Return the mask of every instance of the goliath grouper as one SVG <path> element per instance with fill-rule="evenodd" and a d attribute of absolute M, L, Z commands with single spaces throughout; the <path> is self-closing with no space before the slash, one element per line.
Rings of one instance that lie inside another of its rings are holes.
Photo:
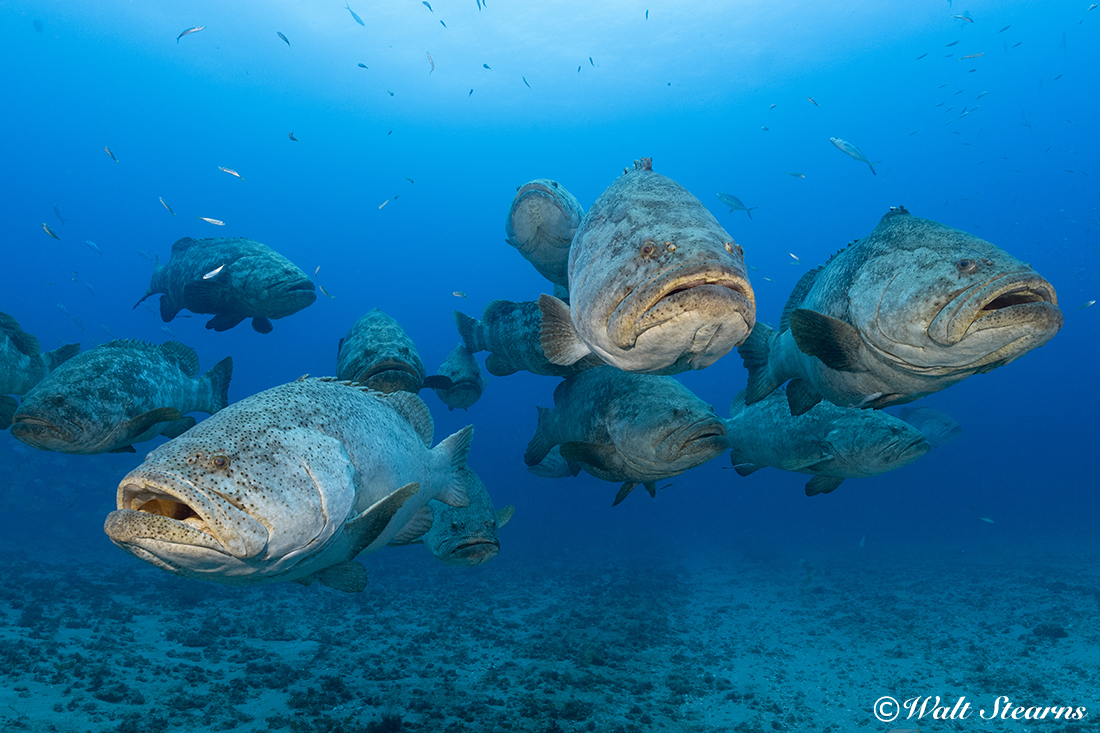
<path fill-rule="evenodd" d="M 215 314 L 205 327 L 221 332 L 234 327 L 249 316 L 255 331 L 268 334 L 273 329 L 270 320 L 286 317 L 312 304 L 316 299 L 314 283 L 294 264 L 265 245 L 246 238 L 218 238 L 197 240 L 185 237 L 174 243 L 170 260 L 163 266 L 157 261 L 148 290 L 135 307 L 154 294 L 162 294 L 160 310 L 163 321 L 169 322 L 184 308 L 196 313 Z"/>
<path fill-rule="evenodd" d="M 243 399 L 150 453 L 144 463 L 123 478 L 117 492 L 117 509 L 107 517 L 104 529 L 113 542 L 137 557 L 174 574 L 235 586 L 293 580 L 306 585 L 314 581 L 351 593 L 366 588 L 366 571 L 353 557 L 376 551 L 391 542 L 405 544 L 417 539 L 430 512 L 426 505 L 435 498 L 452 506 L 467 506 L 462 477 L 473 429 L 467 426 L 429 450 L 434 425 L 426 406 L 417 396 L 401 392 L 386 395 L 342 381 L 304 378 Z"/>
<path fill-rule="evenodd" d="M 791 379 L 786 391 L 792 414 L 802 414 L 824 397 L 840 407 L 878 408 L 909 402 L 948 387 L 973 374 L 989 372 L 1048 342 L 1062 325 L 1054 287 L 1027 265 L 990 243 L 949 226 L 910 215 L 903 207 L 892 208 L 869 236 L 842 249 L 824 265 L 806 273 L 796 285 L 783 312 L 778 331 L 759 323 L 739 351 L 749 372 L 746 403 L 763 400 L 780 384 Z"/>
<path fill-rule="evenodd" d="M 569 304 L 545 294 L 538 300 L 543 314 L 541 341 L 546 356 L 555 364 L 570 365 L 592 352 L 623 371 L 669 374 L 708 367 L 744 340 L 755 322 L 755 299 L 746 275 L 742 249 L 697 198 L 673 180 L 652 171 L 650 158 L 644 158 L 602 193 L 585 216 L 572 242 L 569 259 Z"/>

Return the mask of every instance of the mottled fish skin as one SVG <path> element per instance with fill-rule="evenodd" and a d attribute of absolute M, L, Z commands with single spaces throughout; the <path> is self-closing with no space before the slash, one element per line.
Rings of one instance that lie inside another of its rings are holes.
<path fill-rule="evenodd" d="M 568 288 L 568 269 L 570 245 L 584 215 L 584 210 L 574 196 L 556 181 L 545 179 L 535 179 L 518 188 L 508 213 L 505 225 L 507 243 L 516 248 L 536 269 L 539 273 L 553 284 Z"/>
<path fill-rule="evenodd" d="M 495 376 L 506 376 L 522 370 L 545 376 L 566 377 L 604 363 L 597 355 L 590 354 L 569 365 L 554 364 L 546 357 L 541 344 L 542 314 L 537 301 L 514 302 L 505 300 L 493 300 L 486 306 L 479 321 L 457 311 L 454 314 L 456 325 L 466 347 L 472 352 L 491 351 L 485 362 L 486 369 Z"/>
<path fill-rule="evenodd" d="M 609 363 L 626 371 L 668 374 L 708 367 L 744 340 L 755 322 L 755 300 L 745 269 L 742 250 L 697 198 L 676 182 L 651 170 L 651 161 L 646 157 L 605 190 L 586 214 L 571 246 L 569 264 L 569 315 L 557 299 L 544 295 L 539 299 L 543 312 L 542 347 L 552 362 L 565 365 L 592 351 Z"/>
<path fill-rule="evenodd" d="M 733 401 L 726 424 L 728 436 L 732 444 L 731 459 L 739 474 L 747 475 L 763 467 L 771 467 L 816 476 L 806 486 L 807 495 L 832 491 L 843 479 L 875 476 L 911 463 L 932 449 L 920 431 L 903 421 L 882 411 L 843 409 L 823 400 L 803 415 L 791 416 L 784 391 L 779 389 L 761 401 L 746 406 L 743 389 Z"/>
<path fill-rule="evenodd" d="M 511 517 L 515 507 L 509 506 L 499 511 L 495 510 L 491 499 L 481 479 L 472 470 L 464 469 L 458 473 L 464 485 L 469 504 L 465 507 L 453 507 L 437 500 L 431 501 L 428 506 L 432 513 L 432 527 L 423 535 L 423 542 L 436 558 L 446 565 L 454 567 L 474 567 L 485 563 L 497 556 L 500 549 L 499 530 Z"/>
<path fill-rule="evenodd" d="M 460 409 L 467 409 L 477 402 L 484 390 L 486 383 L 476 359 L 471 351 L 463 344 L 458 344 L 437 371 L 438 375 L 449 379 L 452 385 L 447 388 L 434 388 L 436 395 L 448 406 L 449 410 Z"/>
<path fill-rule="evenodd" d="M 412 340 L 392 317 L 376 308 L 361 316 L 352 326 L 345 337 L 338 342 L 337 375 L 339 379 L 355 382 L 385 393 L 400 391 L 416 393 L 425 386 L 449 386 L 449 382 L 435 375 L 427 378 L 422 360 Z"/>
<path fill-rule="evenodd" d="M 227 390 L 232 370 L 232 358 L 227 357 L 202 376 L 198 376 L 198 359 L 194 350 L 173 340 L 160 345 L 139 341 L 115 340 L 74 357 L 58 367 L 26 394 L 11 427 L 12 436 L 38 449 L 85 455 L 109 452 L 134 452 L 132 444 L 149 440 L 159 435 L 174 437 L 195 424 L 194 418 L 183 415 L 196 411 L 211 414 L 227 406 Z"/>
<path fill-rule="evenodd" d="M 954 419 L 941 411 L 925 407 L 901 407 L 899 415 L 901 419 L 919 430 L 933 447 L 940 447 L 956 440 L 962 435 L 963 429 Z"/>
<path fill-rule="evenodd" d="M 37 338 L 23 330 L 15 318 L 6 313 L 0 312 L 0 395 L 6 394 L 23 395 L 36 385 L 52 370 L 79 352 L 80 344 L 69 344 L 49 352 L 42 353 Z"/>
<path fill-rule="evenodd" d="M 554 393 L 555 408 L 538 408 L 538 427 L 524 454 L 527 466 L 540 464 L 555 445 L 560 445 L 562 458 L 579 464 L 587 473 L 607 481 L 648 484 L 676 475 L 710 460 L 730 447 L 724 423 L 709 406 L 671 377 L 624 372 L 611 366 L 599 366 L 562 381 Z"/>
<path fill-rule="evenodd" d="M 899 206 L 885 215 L 871 234 L 840 251 L 824 265 L 804 275 L 790 296 L 778 332 L 760 323 L 739 350 L 749 372 L 748 403 L 761 400 L 789 378 L 788 399 L 796 415 L 822 397 L 841 407 L 877 408 L 909 402 L 951 386 L 973 374 L 991 371 L 1048 342 L 1063 323 L 1053 286 L 1030 267 L 989 242 L 943 224 L 916 217 Z"/>
<path fill-rule="evenodd" d="M 252 318 L 252 326 L 259 333 L 271 332 L 270 320 L 286 317 L 312 304 L 316 299 L 315 284 L 301 269 L 264 244 L 245 238 L 212 238 L 197 240 L 186 237 L 174 242 L 170 261 L 163 265 L 157 262 L 148 290 L 138 304 L 155 294 L 161 294 L 160 311 L 164 322 L 171 321 L 184 308 L 196 313 L 215 314 L 205 328 L 221 331 L 234 327 L 246 318 Z M 217 276 L 206 280 L 203 276 L 223 266 Z"/>
<path fill-rule="evenodd" d="M 422 399 L 403 392 L 387 395 L 328 378 L 313 378 L 278 386 L 237 402 L 150 453 L 145 462 L 122 479 L 117 492 L 117 510 L 108 516 L 104 528 L 112 541 L 135 556 L 169 572 L 228 585 L 248 585 L 292 580 L 305 584 L 316 581 L 351 593 L 366 588 L 365 569 L 351 558 L 376 551 L 392 541 L 407 543 L 418 538 L 409 528 L 424 525 L 432 516 L 426 505 L 434 498 L 457 507 L 468 503 L 456 473 L 464 467 L 474 428 L 468 426 L 431 449 L 432 420 Z"/>

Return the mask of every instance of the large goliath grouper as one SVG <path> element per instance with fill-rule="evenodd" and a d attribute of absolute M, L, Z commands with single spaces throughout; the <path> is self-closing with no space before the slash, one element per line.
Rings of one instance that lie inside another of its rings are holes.
<path fill-rule="evenodd" d="M 792 414 L 802 414 L 823 398 L 841 407 L 878 408 L 909 402 L 944 389 L 973 374 L 991 371 L 1048 342 L 1063 324 L 1053 286 L 1029 266 L 994 245 L 968 233 L 910 214 L 901 206 L 890 210 L 866 239 L 856 241 L 833 256 L 826 264 L 805 274 L 796 285 L 784 309 L 778 331 L 759 323 L 739 351 L 749 372 L 746 404 L 762 400 L 782 383 L 791 380 L 786 391 Z"/>
<path fill-rule="evenodd" d="M 543 314 L 541 344 L 551 363 L 570 365 L 592 352 L 621 370 L 667 375 L 711 365 L 744 340 L 755 322 L 755 299 L 746 275 L 742 250 L 697 198 L 676 182 L 651 170 L 651 159 L 644 158 L 604 191 L 586 214 L 571 244 L 569 260 L 569 304 L 546 294 L 538 300 Z"/>
<path fill-rule="evenodd" d="M 433 422 L 424 401 L 406 392 L 384 394 L 344 382 L 313 378 L 282 385 L 241 400 L 149 454 L 143 463 L 123 478 L 117 490 L 117 509 L 107 517 L 104 529 L 113 542 L 140 559 L 178 575 L 232 585 L 293 581 L 307 585 L 315 581 L 350 593 L 366 588 L 366 570 L 352 558 L 377 551 L 389 543 L 406 544 L 418 539 L 431 524 L 430 502 L 435 499 L 452 506 L 466 506 L 464 469 L 473 429 L 467 426 L 431 449 Z"/>
<path fill-rule="evenodd" d="M 205 326 L 220 332 L 234 327 L 246 318 L 252 318 L 253 330 L 267 334 L 273 329 L 270 320 L 286 317 L 312 304 L 316 300 L 315 285 L 306 274 L 287 259 L 263 244 L 247 238 L 217 238 L 197 240 L 185 237 L 173 243 L 170 261 L 163 265 L 157 262 L 148 290 L 135 307 L 154 294 L 161 294 L 160 311 L 164 322 L 170 321 L 184 308 L 196 313 L 216 315 Z"/>

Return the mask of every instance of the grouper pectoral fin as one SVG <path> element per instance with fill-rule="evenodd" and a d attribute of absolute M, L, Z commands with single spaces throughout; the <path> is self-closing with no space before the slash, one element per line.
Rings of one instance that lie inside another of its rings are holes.
<path fill-rule="evenodd" d="M 158 423 L 176 422 L 182 419 L 183 415 L 177 408 L 163 407 L 151 410 L 136 416 L 127 421 L 120 423 L 116 430 L 117 436 L 132 439 L 140 435 Z"/>
<path fill-rule="evenodd" d="M 812 467 L 832 459 L 833 455 L 822 455 L 820 453 L 812 456 L 788 458 L 782 460 L 781 465 L 784 471 L 797 472 L 812 468 Z"/>
<path fill-rule="evenodd" d="M 373 505 L 345 524 L 344 531 L 350 536 L 353 552 L 353 557 L 375 541 L 384 532 L 398 510 L 403 506 L 405 502 L 420 490 L 420 483 L 412 482 L 399 488 Z"/>
<path fill-rule="evenodd" d="M 195 418 L 187 416 L 166 426 L 160 433 L 170 439 L 178 437 L 191 428 L 195 426 L 196 422 Z"/>
<path fill-rule="evenodd" d="M 859 331 L 849 323 L 809 309 L 797 308 L 790 313 L 790 330 L 797 346 L 805 354 L 818 358 L 830 368 L 839 371 L 864 371 L 860 364 L 860 357 L 863 346 Z"/>
<path fill-rule="evenodd" d="M 131 445 L 127 445 L 109 450 L 108 453 L 136 453 L 136 449 Z"/>
<path fill-rule="evenodd" d="M 733 448 L 730 453 L 731 463 L 733 468 L 740 476 L 744 477 L 753 473 L 763 467 L 763 466 L 752 463 L 748 459 L 739 449 Z"/>
<path fill-rule="evenodd" d="M 485 363 L 487 371 L 491 374 L 499 377 L 508 376 L 518 371 L 518 368 L 505 358 L 495 353 L 488 356 Z"/>
<path fill-rule="evenodd" d="M 273 329 L 271 322 L 267 317 L 257 316 L 252 319 L 251 325 L 254 331 L 263 334 L 271 333 Z"/>
<path fill-rule="evenodd" d="M 365 590 L 367 583 L 367 572 L 362 564 L 354 560 L 350 560 L 323 569 L 306 577 L 298 579 L 294 582 L 307 586 L 315 581 L 333 589 L 348 593 L 357 593 Z"/>
<path fill-rule="evenodd" d="M 454 386 L 452 381 L 449 377 L 442 375 L 430 375 L 425 377 L 423 384 L 423 388 L 439 389 L 448 390 Z"/>
<path fill-rule="evenodd" d="M 9 396 L 0 396 L 0 430 L 7 429 L 11 425 L 13 417 L 17 409 L 17 403 L 15 399 Z"/>
<path fill-rule="evenodd" d="M 206 323 L 205 327 L 219 332 L 223 332 L 236 326 L 244 320 L 245 316 L 233 313 L 222 313 L 217 315 Z"/>
<path fill-rule="evenodd" d="M 422 541 L 422 537 L 431 529 L 434 522 L 434 514 L 431 508 L 426 505 L 419 510 L 408 523 L 394 537 L 386 546 L 398 546 L 411 544 Z"/>
<path fill-rule="evenodd" d="M 817 393 L 806 381 L 800 378 L 795 378 L 788 383 L 786 393 L 788 405 L 792 416 L 799 416 L 809 411 L 823 399 L 821 394 Z"/>
<path fill-rule="evenodd" d="M 831 476 L 818 475 L 812 478 L 805 486 L 805 492 L 807 496 L 812 496 L 821 493 L 828 493 L 836 489 L 845 479 Z"/>
<path fill-rule="evenodd" d="M 515 510 L 514 505 L 509 505 L 497 510 L 495 522 L 498 529 L 504 527 L 510 520 L 514 514 Z"/>
<path fill-rule="evenodd" d="M 580 337 L 572 320 L 569 307 L 562 300 L 546 294 L 541 294 L 538 301 L 542 319 L 540 338 L 540 344 L 545 355 L 551 363 L 566 366 L 571 365 L 592 351 Z"/>

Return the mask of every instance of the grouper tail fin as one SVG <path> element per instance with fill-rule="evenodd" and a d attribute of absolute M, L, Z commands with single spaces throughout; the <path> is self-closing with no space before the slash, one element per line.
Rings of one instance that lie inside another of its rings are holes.
<path fill-rule="evenodd" d="M 233 365 L 233 357 L 229 356 L 220 361 L 200 378 L 205 384 L 209 390 L 203 407 L 198 408 L 209 414 L 213 414 L 228 405 L 228 388 L 232 373 Z"/>
<path fill-rule="evenodd" d="M 454 311 L 454 317 L 457 329 L 465 347 L 470 351 L 474 353 L 488 349 L 488 345 L 485 341 L 483 332 L 482 325 L 478 320 L 458 311 Z"/>
<path fill-rule="evenodd" d="M 474 427 L 469 425 L 443 440 L 432 450 L 441 452 L 447 461 L 450 469 L 449 479 L 446 487 L 435 498 L 444 503 L 454 507 L 464 507 L 469 505 L 465 487 L 464 471 L 472 441 Z"/>
<path fill-rule="evenodd" d="M 549 434 L 545 427 L 551 409 L 540 406 L 536 408 L 538 412 L 538 424 L 536 430 L 525 451 L 524 459 L 526 466 L 535 466 L 541 463 L 553 447 L 557 444 Z"/>
<path fill-rule="evenodd" d="M 777 333 L 774 329 L 757 321 L 746 340 L 738 347 L 738 351 L 748 372 L 748 384 L 745 394 L 745 405 L 752 404 L 765 398 L 779 386 L 780 382 L 774 375 L 769 365 L 771 352 Z"/>

